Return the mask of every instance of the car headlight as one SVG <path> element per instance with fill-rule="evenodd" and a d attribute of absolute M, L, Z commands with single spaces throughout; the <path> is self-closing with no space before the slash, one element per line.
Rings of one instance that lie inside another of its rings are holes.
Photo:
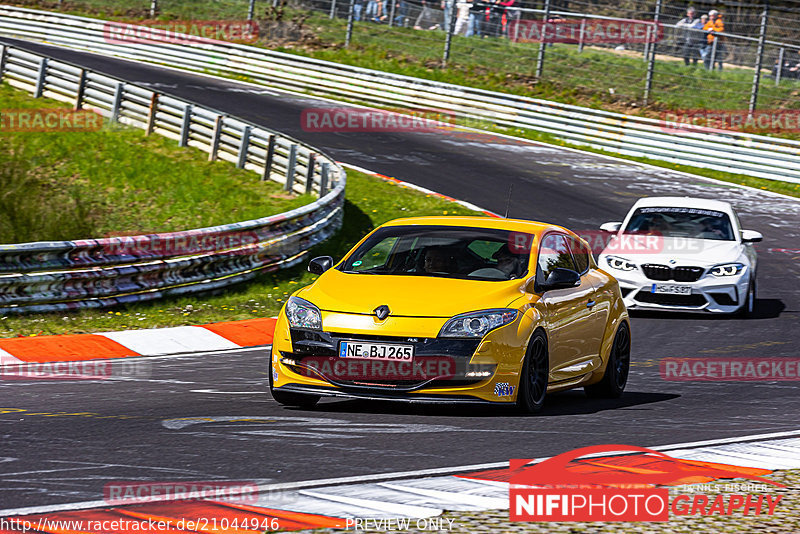
<path fill-rule="evenodd" d="M 312 329 L 321 330 L 322 326 L 321 313 L 317 307 L 309 302 L 297 297 L 290 297 L 286 305 L 285 312 L 288 320 L 291 327 L 298 328 Z"/>
<path fill-rule="evenodd" d="M 439 337 L 476 338 L 480 338 L 493 329 L 506 325 L 514 321 L 517 315 L 517 310 L 509 309 L 494 309 L 467 313 L 458 315 L 450 319 L 443 327 L 440 332 Z"/>
<path fill-rule="evenodd" d="M 712 268 L 709 272 L 714 276 L 718 277 L 729 276 L 733 276 L 738 274 L 744 269 L 744 265 L 740 263 L 732 263 L 728 264 L 718 265 Z"/>
<path fill-rule="evenodd" d="M 607 256 L 606 261 L 611 268 L 618 270 L 627 271 L 631 271 L 636 269 L 636 264 L 622 258 L 614 256 Z"/>

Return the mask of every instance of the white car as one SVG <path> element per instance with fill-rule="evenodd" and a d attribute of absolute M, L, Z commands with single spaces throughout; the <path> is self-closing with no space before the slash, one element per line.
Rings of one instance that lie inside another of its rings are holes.
<path fill-rule="evenodd" d="M 756 293 L 756 268 L 757 256 L 752 244 L 763 239 L 759 232 L 742 229 L 737 216 L 730 204 L 725 202 L 685 197 L 651 197 L 638 200 L 622 222 L 604 223 L 599 229 L 615 234 L 598 257 L 598 266 L 617 279 L 626 306 L 630 309 L 750 314 L 753 310 Z"/>

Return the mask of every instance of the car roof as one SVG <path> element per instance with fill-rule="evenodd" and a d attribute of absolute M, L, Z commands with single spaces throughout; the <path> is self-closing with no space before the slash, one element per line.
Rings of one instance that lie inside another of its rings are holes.
<path fill-rule="evenodd" d="M 404 226 L 408 225 L 443 226 L 453 226 L 498 229 L 536 234 L 540 234 L 550 229 L 564 231 L 565 229 L 556 225 L 534 221 L 524 220 L 474 216 L 427 216 L 396 219 L 383 224 L 382 226 Z"/>
<path fill-rule="evenodd" d="M 646 207 L 680 207 L 702 209 L 706 209 L 730 213 L 734 211 L 732 207 L 728 202 L 691 197 L 664 196 L 660 197 L 647 197 L 639 199 L 635 204 L 633 208 Z"/>

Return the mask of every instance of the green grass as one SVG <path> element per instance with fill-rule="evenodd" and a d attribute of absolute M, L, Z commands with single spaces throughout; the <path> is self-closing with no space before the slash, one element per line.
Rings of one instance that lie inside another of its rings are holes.
<path fill-rule="evenodd" d="M 283 193 L 280 185 L 274 182 L 261 182 L 254 173 L 238 169 L 228 162 L 207 162 L 207 155 L 195 149 L 178 147 L 175 142 L 156 135 L 147 137 L 141 130 L 106 124 L 100 131 L 36 133 L 32 132 L 2 133 L 0 139 L 0 242 L 5 243 L 48 240 L 70 240 L 124 234 L 130 235 L 191 229 L 252 219 L 286 211 L 306 204 L 313 200 L 310 196 L 290 196 Z M 65 108 L 64 104 L 44 99 L 35 99 L 6 85 L 0 85 L 0 109 Z"/>

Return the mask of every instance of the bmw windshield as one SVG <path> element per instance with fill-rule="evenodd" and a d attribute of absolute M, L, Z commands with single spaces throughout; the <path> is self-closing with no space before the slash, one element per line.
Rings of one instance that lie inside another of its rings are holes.
<path fill-rule="evenodd" d="M 630 234 L 658 235 L 664 237 L 688 238 L 731 241 L 735 240 L 731 223 L 727 214 L 714 210 L 680 207 L 645 207 L 635 210 L 623 233 Z"/>
<path fill-rule="evenodd" d="M 520 278 L 527 273 L 530 245 L 533 241 L 533 235 L 506 230 L 442 226 L 391 226 L 377 230 L 342 263 L 340 270 L 347 273 L 382 275 L 400 275 L 501 281 Z"/>

